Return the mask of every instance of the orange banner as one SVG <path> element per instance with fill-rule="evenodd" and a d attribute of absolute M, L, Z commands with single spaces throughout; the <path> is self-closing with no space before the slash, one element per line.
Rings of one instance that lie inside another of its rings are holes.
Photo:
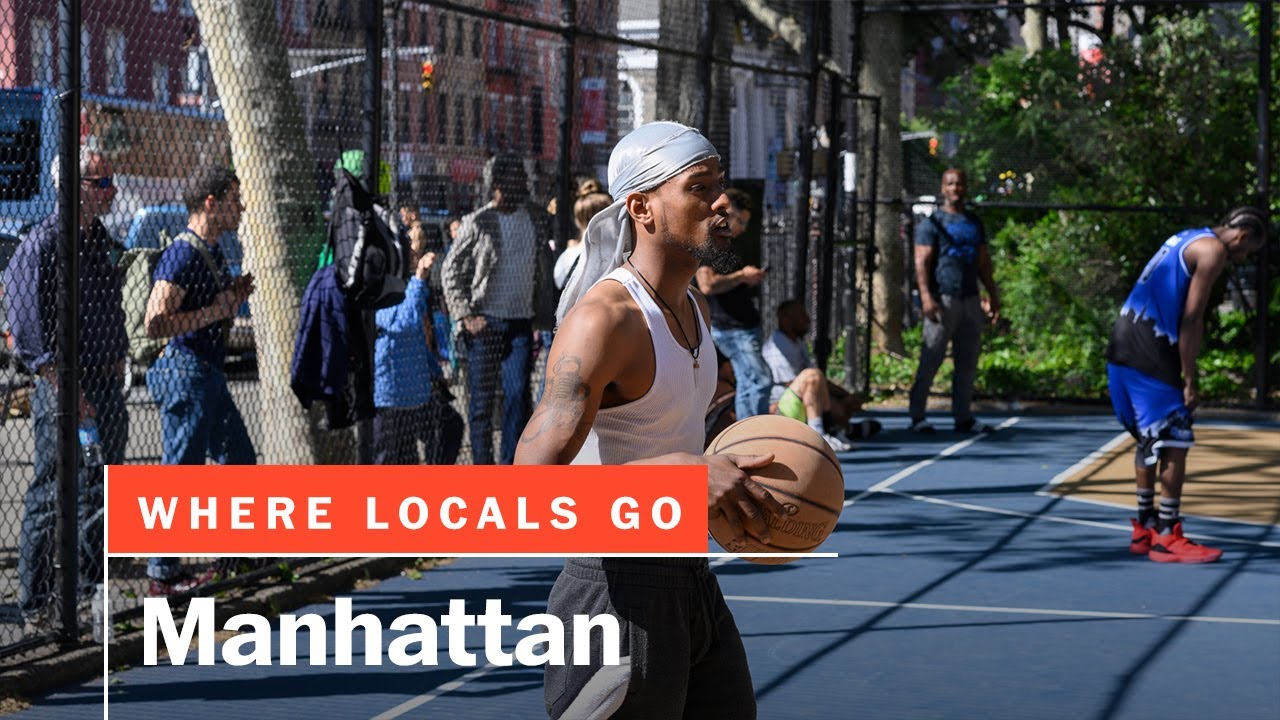
<path fill-rule="evenodd" d="M 446 555 L 473 553 L 703 553 L 707 551 L 706 466 L 146 466 L 110 466 L 107 479 L 108 553 L 117 555 L 332 554 L 374 555 L 395 553 Z"/>

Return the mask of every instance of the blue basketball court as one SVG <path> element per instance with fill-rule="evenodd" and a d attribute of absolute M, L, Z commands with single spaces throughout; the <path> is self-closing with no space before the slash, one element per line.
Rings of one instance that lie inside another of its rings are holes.
<path fill-rule="evenodd" d="M 1187 517 L 1188 534 L 1225 550 L 1223 560 L 1213 565 L 1164 565 L 1128 554 L 1130 500 L 1109 504 L 1058 493 L 1054 488 L 1116 446 L 1118 427 L 1107 415 L 997 418 L 1003 429 L 994 436 L 974 438 L 943 432 L 925 439 L 892 429 L 843 456 L 847 503 L 837 531 L 821 549 L 841 556 L 766 567 L 738 560 L 712 561 L 746 643 L 761 718 L 1097 718 L 1194 718 L 1273 719 L 1280 716 L 1280 520 L 1262 523 L 1222 517 Z M 540 668 L 454 667 L 442 650 L 439 667 L 293 667 L 165 666 L 129 669 L 109 677 L 110 718 L 202 718 L 544 718 Z M 501 598 L 506 612 L 518 617 L 542 611 L 561 561 L 546 559 L 462 559 L 413 579 L 398 576 L 355 594 L 355 611 L 376 613 L 388 627 L 393 616 L 414 612 L 440 616 L 451 598 L 466 598 L 470 612 L 480 612 L 486 598 Z M 101 718 L 101 681 L 53 693 L 19 716 L 25 719 Z M 332 603 L 302 609 L 332 617 Z M 1280 431 L 1270 428 L 1271 453 L 1280 447 Z M 902 429 L 906 418 L 890 415 L 885 426 Z M 469 650 L 482 651 L 482 635 L 469 636 Z M 1188 479 L 1187 497 L 1198 492 L 1194 475 Z"/>

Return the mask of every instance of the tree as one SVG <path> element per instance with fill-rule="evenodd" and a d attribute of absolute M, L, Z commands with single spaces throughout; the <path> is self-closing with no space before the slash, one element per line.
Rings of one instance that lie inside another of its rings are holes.
<path fill-rule="evenodd" d="M 707 98 L 703 88 L 705 78 L 696 59 L 672 53 L 659 53 L 657 72 L 656 115 L 659 120 L 672 120 L 701 129 L 705 118 Z M 674 48 L 699 49 L 700 29 L 707 20 L 706 8 L 694 0 L 660 0 L 659 11 L 660 36 L 663 44 Z"/>
<path fill-rule="evenodd" d="M 1010 363 L 1024 368 L 1039 361 L 1052 372 L 1087 372 L 1076 388 L 1105 388 L 1102 350 L 1118 305 L 1160 240 L 1179 228 L 1212 224 L 1221 210 L 1256 199 L 1256 38 L 1249 35 L 1239 12 L 1185 12 L 1153 17 L 1140 43 L 1113 39 L 1093 62 L 1084 62 L 1068 49 L 1047 49 L 1029 58 L 1015 48 L 949 82 L 945 89 L 953 102 L 933 115 L 939 130 L 960 138 L 956 163 L 970 169 L 970 189 L 976 198 L 1051 202 L 1071 205 L 1172 206 L 1218 209 L 1205 213 L 985 212 L 1010 328 L 998 342 L 1008 346 Z M 1253 360 L 1245 324 L 1214 312 L 1206 339 L 1206 367 L 1221 373 L 1209 381 L 1209 395 L 1243 393 Z M 1238 327 L 1234 332 L 1216 332 L 1215 325 Z"/>
<path fill-rule="evenodd" d="M 900 198 L 903 191 L 903 163 L 901 141 L 901 80 L 904 56 L 902 18 L 900 14 L 878 13 L 865 16 L 860 34 L 863 39 L 860 84 L 861 92 L 881 98 L 880 127 L 862 131 L 880 133 L 880 145 L 878 194 L 892 198 Z M 875 324 L 875 342 L 890 352 L 901 354 L 905 351 L 902 337 L 903 323 L 904 252 L 900 236 L 900 208 L 875 202 L 876 243 L 879 257 L 874 286 Z M 860 195 L 867 198 L 866 189 L 859 189 Z"/>
<path fill-rule="evenodd" d="M 1021 28 L 1021 36 L 1026 47 L 1027 55 L 1033 55 L 1043 50 L 1046 44 L 1046 19 L 1044 10 L 1038 7 L 1031 7 L 1042 5 L 1042 0 L 1027 0 L 1028 6 L 1025 11 L 1025 19 Z"/>
<path fill-rule="evenodd" d="M 315 160 L 305 140 L 301 105 L 290 80 L 290 67 L 271 3 L 254 0 L 193 0 L 192 5 L 203 28 L 211 69 L 230 134 L 233 157 L 246 209 L 240 230 L 247 269 L 255 274 L 258 288 L 251 300 L 259 367 L 261 407 L 270 409 L 270 431 L 264 434 L 261 450 L 265 462 L 272 464 L 308 464 L 315 460 L 307 419 L 289 386 L 289 369 L 298 323 L 302 283 L 309 274 L 300 270 L 314 266 L 323 231 L 314 178 Z"/>

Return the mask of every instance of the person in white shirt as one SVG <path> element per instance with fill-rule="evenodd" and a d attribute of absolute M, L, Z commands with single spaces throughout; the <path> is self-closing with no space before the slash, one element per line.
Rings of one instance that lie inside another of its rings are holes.
<path fill-rule="evenodd" d="M 704 261 L 721 267 L 732 259 L 728 201 L 718 152 L 698 131 L 670 121 L 644 124 L 621 140 L 609 159 L 609 188 L 617 201 L 592 219 L 584 236 L 582 258 L 564 290 L 558 314 L 561 320 L 549 355 L 546 390 L 519 442 L 516 464 L 694 464 L 707 466 L 708 517 L 724 517 L 739 538 L 747 533 L 768 542 L 767 516 L 781 517 L 787 511 L 748 474 L 772 461 L 772 455 L 703 455 L 704 415 L 717 383 L 707 301 L 690 283 Z M 553 720 L 585 718 L 641 719 L 718 717 L 753 720 L 757 709 L 745 649 L 731 612 L 705 557 L 569 558 L 550 593 L 547 612 L 561 618 L 609 612 L 631 629 L 623 635 L 620 665 L 605 665 L 593 642 L 589 664 L 545 665 L 544 685 L 546 709 Z"/>
<path fill-rule="evenodd" d="M 591 219 L 598 213 L 613 203 L 612 196 L 596 190 L 580 197 L 574 202 L 574 219 L 579 232 L 578 237 L 568 241 L 566 249 L 556 261 L 553 272 L 554 282 L 557 291 L 563 290 L 581 256 L 581 237 Z"/>
<path fill-rule="evenodd" d="M 803 342 L 810 328 L 810 318 L 801 301 L 788 299 L 777 307 L 777 328 L 770 336 L 762 350 L 762 354 L 771 371 L 774 383 L 770 399 L 771 411 L 806 423 L 823 435 L 836 451 L 852 449 L 848 437 L 869 437 L 880 430 L 880 422 L 869 419 L 850 424 L 850 420 L 862 407 L 862 399 L 830 381 L 814 362 Z M 828 433 L 828 426 L 835 431 Z"/>

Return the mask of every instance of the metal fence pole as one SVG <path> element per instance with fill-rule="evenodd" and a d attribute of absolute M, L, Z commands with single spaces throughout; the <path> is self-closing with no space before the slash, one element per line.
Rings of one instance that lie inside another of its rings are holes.
<path fill-rule="evenodd" d="M 563 251 L 569 239 L 576 236 L 577 231 L 574 221 L 574 206 L 576 191 L 572 178 L 574 130 L 576 126 L 574 109 L 577 79 L 576 74 L 577 37 L 576 26 L 576 0 L 564 0 L 562 7 L 563 39 L 564 44 L 562 60 L 563 70 L 562 104 L 559 125 L 560 151 L 558 167 L 559 173 L 556 220 L 558 230 L 556 240 L 557 251 Z"/>
<path fill-rule="evenodd" d="M 382 106 L 381 98 L 382 80 L 382 14 L 379 0 L 364 0 L 362 12 L 365 38 L 365 77 L 363 97 L 363 121 L 362 132 L 364 144 L 363 171 L 363 181 L 372 194 L 380 195 Z M 363 419 L 356 422 L 357 464 L 372 464 L 373 454 L 372 419 Z M 361 317 L 367 326 L 372 326 L 371 312 L 361 312 Z M 371 346 L 366 362 L 372 368 L 373 360 Z"/>
<path fill-rule="evenodd" d="M 813 141 L 820 76 L 818 61 L 818 45 L 816 37 L 819 3 L 808 5 L 809 27 L 807 54 L 809 77 L 806 106 L 803 121 L 801 125 L 797 160 L 800 186 L 797 196 L 796 221 L 796 259 L 799 269 L 792 281 L 792 297 L 799 300 L 807 306 L 807 281 L 811 186 L 813 166 Z"/>
<path fill-rule="evenodd" d="M 854 353 L 862 350 L 862 344 L 855 342 L 858 296 L 858 271 L 859 203 L 857 169 L 863 161 L 858 140 L 861 132 L 860 110 L 861 28 L 864 0 L 855 0 L 851 13 L 849 78 L 851 85 L 850 116 L 845 120 L 849 135 L 849 147 L 854 155 L 855 171 L 851 181 L 851 190 L 846 200 L 849 229 L 849 239 L 852 249 L 849 267 L 849 282 L 851 295 L 853 299 L 850 310 L 850 326 L 846 341 L 846 349 L 844 358 L 846 386 L 855 392 L 863 390 L 863 378 L 868 378 L 865 384 L 869 385 L 869 357 L 855 357 Z M 871 309 L 869 304 L 866 308 L 866 325 L 871 324 Z M 855 378 L 855 369 L 861 368 L 861 375 Z"/>
<path fill-rule="evenodd" d="M 363 181 L 372 194 L 379 194 L 378 182 L 380 174 L 381 136 L 382 39 L 382 16 L 380 0 L 363 0 L 363 20 L 365 40 L 365 79 L 363 97 L 363 124 L 362 131 L 364 144 L 363 171 Z"/>
<path fill-rule="evenodd" d="M 1272 157 L 1271 146 L 1271 58 L 1274 29 L 1274 8 L 1271 2 L 1260 2 L 1257 117 L 1258 121 L 1258 204 L 1263 213 L 1270 219 Z M 1271 242 L 1268 238 L 1259 255 L 1256 268 L 1257 306 L 1255 338 L 1256 402 L 1260 407 L 1268 407 L 1270 399 L 1270 367 L 1271 345 L 1269 326 Z"/>
<path fill-rule="evenodd" d="M 57 309 L 57 362 L 58 392 L 56 418 L 58 430 L 57 468 L 59 489 L 58 526 L 58 583 L 60 587 L 58 641 L 63 644 L 73 644 L 80 633 L 76 609 L 79 571 L 78 515 L 80 454 L 77 435 L 80 388 L 79 338 L 80 334 L 79 302 L 80 294 L 80 147 L 81 0 L 61 0 L 59 6 L 61 143 L 60 164 L 60 240 L 58 244 L 59 267 L 65 269 Z"/>
<path fill-rule="evenodd" d="M 815 311 L 815 323 L 814 354 L 817 365 L 825 373 L 832 348 L 831 326 L 834 262 L 836 203 L 839 191 L 839 177 L 840 173 L 839 150 L 843 135 L 841 117 L 842 91 L 842 79 L 834 74 L 829 74 L 828 81 L 830 94 L 827 126 L 828 142 L 826 184 L 823 219 L 823 231 L 820 240 L 820 274 Z M 851 350 L 846 345 L 846 353 Z"/>
<path fill-rule="evenodd" d="M 708 137 L 714 137 L 710 126 L 712 115 L 711 109 L 712 103 L 715 36 L 715 26 L 718 20 L 716 3 L 707 3 L 704 7 L 698 42 L 698 51 L 702 57 L 697 79 L 701 92 L 701 101 L 696 117 L 696 126 Z M 728 148 L 719 148 L 723 156 L 728 156 Z"/>
<path fill-rule="evenodd" d="M 386 43 L 388 60 L 387 73 L 387 96 L 385 102 L 386 111 L 385 119 L 388 138 L 387 147 L 391 169 L 391 180 L 387 198 L 387 207 L 393 211 L 398 210 L 397 189 L 399 157 L 398 146 L 398 116 L 397 111 L 399 87 L 398 76 L 399 56 L 398 58 L 397 9 L 398 3 L 393 0 L 386 0 L 383 9 L 384 23 L 384 35 Z"/>

